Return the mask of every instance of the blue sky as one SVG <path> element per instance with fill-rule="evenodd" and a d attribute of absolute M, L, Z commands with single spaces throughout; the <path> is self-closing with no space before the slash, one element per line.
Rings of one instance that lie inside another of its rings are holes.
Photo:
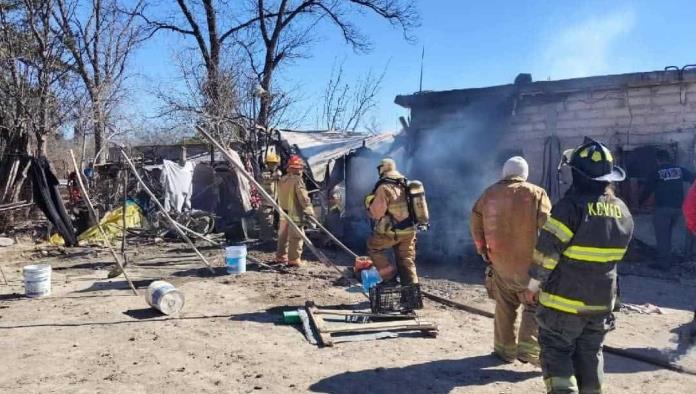
<path fill-rule="evenodd" d="M 414 44 L 407 43 L 399 30 L 374 17 L 360 18 L 359 25 L 372 40 L 374 48 L 369 54 L 357 54 L 344 44 L 336 29 L 331 26 L 321 26 L 316 35 L 320 38 L 310 50 L 310 58 L 298 60 L 280 70 L 280 83 L 286 86 L 300 86 L 303 99 L 296 105 L 295 113 L 306 114 L 305 128 L 315 127 L 314 109 L 321 101 L 320 97 L 335 61 L 345 61 L 346 77 L 354 79 L 372 70 L 379 73 L 388 66 L 374 114 L 385 131 L 397 130 L 397 117 L 408 113 L 393 103 L 394 96 L 418 90 L 421 49 L 425 48 L 423 88 L 428 91 L 487 86 L 511 83 L 519 72 L 530 72 L 534 80 L 557 79 L 603 74 L 656 70 L 669 65 L 681 66 L 696 62 L 696 24 L 691 19 L 696 13 L 696 1 L 607 1 L 521 0 L 517 1 L 419 0 L 418 5 L 421 15 L 421 27 L 413 32 L 418 41 Z M 131 82 L 138 93 L 131 105 L 141 112 L 152 114 L 158 104 L 152 92 L 157 87 L 177 86 L 177 71 L 172 61 L 174 52 L 183 45 L 193 45 L 171 34 L 159 34 L 138 52 L 133 62 L 137 75 Z"/>

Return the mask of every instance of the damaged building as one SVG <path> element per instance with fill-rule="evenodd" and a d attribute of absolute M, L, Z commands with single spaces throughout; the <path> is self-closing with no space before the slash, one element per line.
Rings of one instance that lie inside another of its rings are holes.
<path fill-rule="evenodd" d="M 512 84 L 480 88 L 422 92 L 397 96 L 395 103 L 410 110 L 410 124 L 405 128 L 406 174 L 425 183 L 431 208 L 432 223 L 431 230 L 419 238 L 419 252 L 426 260 L 459 258 L 465 255 L 470 244 L 468 226 L 469 211 L 482 189 L 499 178 L 500 165 L 512 155 L 522 155 L 530 164 L 530 181 L 544 187 L 555 202 L 568 187 L 569 174 L 558 172 L 557 167 L 562 151 L 579 145 L 586 136 L 599 140 L 612 149 L 618 162 L 628 171 L 628 179 L 618 186 L 619 193 L 627 202 L 636 216 L 637 238 L 648 244 L 655 244 L 647 208 L 638 206 L 638 198 L 646 178 L 656 169 L 655 154 L 658 149 L 668 150 L 679 164 L 688 169 L 694 169 L 696 141 L 696 70 L 687 67 L 668 67 L 662 71 L 645 72 L 550 81 L 533 81 L 530 74 L 520 74 Z M 686 245 L 686 231 L 681 227 L 675 245 Z"/>

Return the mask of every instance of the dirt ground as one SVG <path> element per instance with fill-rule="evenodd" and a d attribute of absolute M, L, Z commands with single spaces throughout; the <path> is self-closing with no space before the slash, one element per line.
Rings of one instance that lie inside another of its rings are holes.
<path fill-rule="evenodd" d="M 330 348 L 319 348 L 308 343 L 298 327 L 279 324 L 281 310 L 313 300 L 319 305 L 353 305 L 365 308 L 364 296 L 339 284 L 336 271 L 315 263 L 288 273 L 249 267 L 250 271 L 240 276 L 228 276 L 221 267 L 211 276 L 182 244 L 160 244 L 131 247 L 129 272 L 142 294 L 134 297 L 122 277 L 112 280 L 105 279 L 111 261 L 107 252 L 88 248 L 60 249 L 44 245 L 18 245 L 0 249 L 0 263 L 10 284 L 0 287 L 0 393 L 232 393 L 265 392 L 373 393 L 395 392 L 424 393 L 470 392 L 475 393 L 539 393 L 545 391 L 539 370 L 527 364 L 502 364 L 490 355 L 492 348 L 492 320 L 426 300 L 420 318 L 440 325 L 437 339 L 415 336 L 384 340 L 342 343 Z M 608 345 L 675 359 L 679 364 L 696 369 L 696 358 L 676 343 L 674 330 L 692 319 L 696 295 L 694 283 L 632 275 L 621 277 L 623 301 L 637 304 L 650 303 L 663 307 L 664 315 L 649 315 L 622 312 L 617 314 L 618 328 L 608 336 Z M 606 391 L 610 393 L 693 393 L 696 376 L 672 372 L 648 364 L 606 354 Z M 493 307 L 482 286 L 482 267 L 473 262 L 454 266 L 420 267 L 425 288 L 435 293 L 489 310 Z M 179 318 L 168 318 L 149 308 L 144 299 L 144 288 L 155 279 L 165 279 L 176 285 L 186 296 L 186 304 Z M 52 297 L 29 300 L 22 295 L 21 266 L 39 261 L 53 265 Z M 210 248 L 204 252 L 218 265 L 222 265 L 222 251 Z M 267 260 L 272 255 L 252 250 L 250 260 Z M 347 257 L 333 252 L 329 256 L 346 265 Z"/>

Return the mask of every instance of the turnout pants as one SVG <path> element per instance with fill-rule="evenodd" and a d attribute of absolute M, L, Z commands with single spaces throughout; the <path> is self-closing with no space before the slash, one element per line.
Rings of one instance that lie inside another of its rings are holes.
<path fill-rule="evenodd" d="M 415 263 L 415 256 L 416 232 L 400 233 L 400 234 L 392 233 L 383 234 L 379 233 L 375 233 L 369 238 L 367 243 L 368 253 L 374 265 L 380 273 L 384 281 L 388 281 L 396 277 L 397 272 L 402 285 L 406 285 L 418 283 L 418 278 Z M 393 269 L 389 257 L 388 253 L 392 248 L 394 252 L 397 269 Z"/>
<path fill-rule="evenodd" d="M 535 315 L 536 307 L 523 304 L 525 287 L 514 281 L 504 278 L 493 270 L 492 283 L 492 294 L 496 303 L 494 321 L 494 352 L 505 360 L 512 361 L 518 358 L 523 361 L 537 364 L 539 359 L 538 330 Z M 523 305 L 519 330 L 516 334 L 516 321 L 520 305 Z"/>
<path fill-rule="evenodd" d="M 259 236 L 260 240 L 265 242 L 272 241 L 274 237 L 275 233 L 274 224 L 274 211 L 273 207 L 269 206 L 260 206 L 257 213 L 258 215 L 259 229 L 260 231 Z"/>
<path fill-rule="evenodd" d="M 671 253 L 672 249 L 672 232 L 673 228 L 678 221 L 681 215 L 681 210 L 677 208 L 663 207 L 656 207 L 653 214 L 653 223 L 657 247 L 659 262 L 665 269 L 669 269 L 671 266 L 673 258 Z"/>
<path fill-rule="evenodd" d="M 587 316 L 570 314 L 539 306 L 537 313 L 537 319 L 539 326 L 539 342 L 541 349 L 541 363 L 544 380 L 548 393 L 557 394 L 576 393 L 591 394 L 602 392 L 603 370 L 603 361 L 602 346 L 607 332 L 614 328 L 614 317 L 611 313 Z"/>
<path fill-rule="evenodd" d="M 278 261 L 286 261 L 291 264 L 300 263 L 303 247 L 303 239 L 301 235 L 291 228 L 285 219 L 281 218 L 279 223 L 276 259 Z M 299 229 L 303 232 L 302 227 Z"/>

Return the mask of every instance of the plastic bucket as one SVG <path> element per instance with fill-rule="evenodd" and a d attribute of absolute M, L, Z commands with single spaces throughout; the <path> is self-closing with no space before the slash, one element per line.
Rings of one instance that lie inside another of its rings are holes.
<path fill-rule="evenodd" d="M 375 267 L 361 271 L 361 280 L 364 292 L 369 292 L 370 288 L 371 288 L 383 281 L 379 273 Z"/>
<path fill-rule="evenodd" d="M 247 250 L 246 245 L 237 245 L 233 246 L 225 247 L 225 264 L 227 268 L 227 272 L 230 274 L 240 274 L 246 272 L 246 262 Z"/>
<path fill-rule="evenodd" d="M 148 287 L 146 294 L 146 302 L 152 307 L 167 315 L 177 315 L 183 307 L 185 302 L 184 295 L 170 283 L 165 281 L 153 281 Z"/>
<path fill-rule="evenodd" d="M 23 273 L 25 292 L 26 297 L 42 297 L 49 296 L 51 292 L 51 277 L 52 269 L 50 265 L 44 264 L 39 264 L 35 265 L 23 266 Z"/>

